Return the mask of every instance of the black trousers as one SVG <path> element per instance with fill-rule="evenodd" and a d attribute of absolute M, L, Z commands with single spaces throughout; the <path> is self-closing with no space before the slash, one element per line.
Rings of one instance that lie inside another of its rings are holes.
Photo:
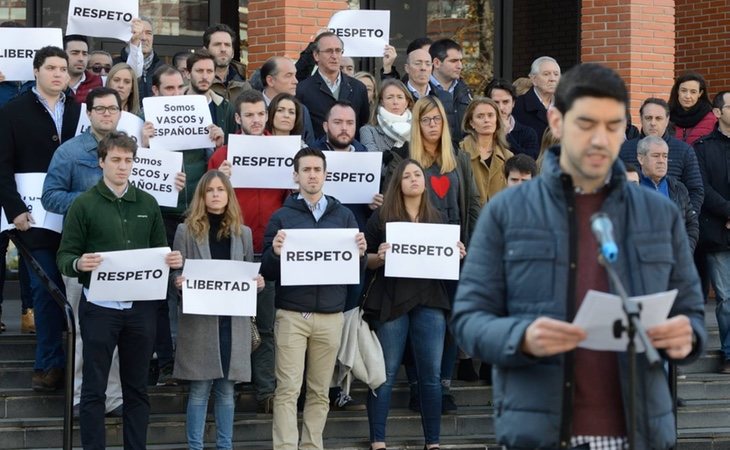
<path fill-rule="evenodd" d="M 125 449 L 145 449 L 150 410 L 147 388 L 149 358 L 155 341 L 156 327 L 156 315 L 160 301 L 146 301 L 134 302 L 132 309 L 120 310 L 102 307 L 89 302 L 82 296 L 79 311 L 79 317 L 83 347 L 83 379 L 81 395 L 80 414 L 81 442 L 84 449 L 104 449 L 106 445 L 105 438 L 105 394 L 114 348 L 118 345 L 120 373 L 123 399 L 123 440 Z"/>

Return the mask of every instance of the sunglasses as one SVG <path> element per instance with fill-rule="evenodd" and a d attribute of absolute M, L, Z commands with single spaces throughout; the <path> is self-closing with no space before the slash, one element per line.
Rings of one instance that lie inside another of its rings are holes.
<path fill-rule="evenodd" d="M 97 74 L 106 74 L 110 71 L 112 67 L 109 65 L 94 65 L 89 69 L 93 72 Z"/>

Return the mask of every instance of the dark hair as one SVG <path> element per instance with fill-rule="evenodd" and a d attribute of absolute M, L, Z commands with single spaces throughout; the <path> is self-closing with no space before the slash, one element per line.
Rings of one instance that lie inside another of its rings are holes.
<path fill-rule="evenodd" d="M 428 44 L 430 46 L 433 42 L 431 38 L 425 37 L 419 37 L 410 42 L 407 47 L 406 51 L 406 55 L 410 54 L 414 50 L 420 49 Z"/>
<path fill-rule="evenodd" d="M 313 51 L 315 52 L 319 52 L 319 42 L 323 39 L 329 37 L 336 37 L 339 41 L 344 50 L 344 44 L 341 38 L 336 34 L 332 32 L 327 31 L 320 34 L 315 38 L 314 43 Z"/>
<path fill-rule="evenodd" d="M 675 81 L 670 93 L 669 101 L 668 103 L 670 110 L 676 110 L 683 107 L 679 103 L 678 98 L 679 88 L 681 84 L 690 81 L 695 81 L 699 83 L 701 93 L 697 103 L 699 104 L 703 103 L 709 105 L 710 102 L 707 90 L 707 84 L 703 76 L 695 72 L 687 72 L 678 77 Z"/>
<path fill-rule="evenodd" d="M 640 116 L 643 115 L 643 111 L 646 106 L 652 104 L 657 105 L 663 108 L 668 116 L 670 115 L 670 110 L 669 106 L 666 101 L 660 98 L 652 97 L 648 97 L 650 98 L 645 99 L 642 104 L 639 110 Z"/>
<path fill-rule="evenodd" d="M 135 140 L 123 131 L 112 131 L 99 142 L 97 148 L 97 153 L 100 161 L 104 161 L 109 151 L 113 148 L 118 148 L 126 150 L 136 156 L 137 150 L 137 144 Z"/>
<path fill-rule="evenodd" d="M 225 24 L 220 23 L 209 27 L 204 31 L 203 38 L 203 43 L 205 48 L 209 47 L 212 34 L 219 32 L 223 32 L 228 33 L 231 37 L 233 43 L 235 43 L 236 39 L 235 33 L 231 27 Z"/>
<path fill-rule="evenodd" d="M 17 22 L 13 21 L 7 21 L 0 23 L 0 28 L 22 28 L 25 27 L 21 24 Z"/>
<path fill-rule="evenodd" d="M 243 103 L 254 104 L 261 102 L 266 103 L 262 93 L 260 91 L 252 89 L 248 90 L 244 91 L 233 101 L 234 110 L 236 113 L 240 113 L 240 107 Z"/>
<path fill-rule="evenodd" d="M 207 50 L 204 48 L 198 50 L 190 55 L 187 60 L 186 65 L 188 72 L 192 72 L 193 67 L 197 62 L 205 60 L 210 60 L 215 64 L 215 59 L 213 55 Z"/>
<path fill-rule="evenodd" d="M 713 99 L 712 105 L 714 109 L 715 108 L 721 109 L 725 106 L 725 102 L 724 98 L 725 94 L 730 94 L 730 90 L 724 90 L 719 92 L 718 92 Z"/>
<path fill-rule="evenodd" d="M 330 116 L 332 112 L 335 107 L 340 107 L 349 108 L 355 111 L 355 110 L 351 102 L 344 100 L 339 100 L 335 102 L 334 102 L 325 115 L 324 122 L 328 121 Z"/>
<path fill-rule="evenodd" d="M 184 58 L 185 58 L 186 62 L 188 57 L 193 54 L 192 52 L 188 50 L 189 51 L 183 51 L 175 53 L 172 58 L 172 62 L 175 67 L 177 67 L 177 65 L 178 61 Z"/>
<path fill-rule="evenodd" d="M 273 56 L 266 60 L 266 62 L 261 66 L 260 71 L 260 76 L 262 84 L 264 88 L 268 87 L 266 79 L 269 75 L 275 77 L 279 72 L 279 61 L 286 58 L 279 56 Z"/>
<path fill-rule="evenodd" d="M 272 99 L 268 109 L 268 116 L 265 129 L 272 133 L 273 133 L 273 126 L 275 114 L 280 102 L 284 100 L 289 100 L 293 102 L 295 106 L 295 115 L 294 126 L 289 135 L 301 135 L 303 130 L 303 117 L 301 104 L 296 97 L 288 93 L 279 93 Z"/>
<path fill-rule="evenodd" d="M 395 169 L 389 181 L 384 193 L 383 203 L 379 210 L 379 218 L 384 225 L 387 222 L 411 222 L 411 218 L 406 210 L 401 186 L 403 175 L 408 165 L 412 164 L 417 166 L 423 174 L 425 184 L 425 171 L 420 163 L 415 160 L 408 158 L 401 161 Z M 431 202 L 428 189 L 424 189 L 419 207 L 418 218 L 418 222 L 431 223 L 438 223 L 443 221 L 441 215 Z"/>
<path fill-rule="evenodd" d="M 87 36 L 76 34 L 70 34 L 72 35 L 68 35 L 64 36 L 63 41 L 64 49 L 66 48 L 68 43 L 74 41 L 84 42 L 87 46 L 88 49 L 89 45 Z"/>
<path fill-rule="evenodd" d="M 68 64 L 68 56 L 66 52 L 62 49 L 58 47 L 54 46 L 48 46 L 40 48 L 35 54 L 33 61 L 33 69 L 39 69 L 44 64 L 46 59 L 50 57 L 58 57 L 64 59 Z"/>
<path fill-rule="evenodd" d="M 182 77 L 182 73 L 176 68 L 166 64 L 162 64 L 153 74 L 152 81 L 152 85 L 159 89 L 160 87 L 161 79 L 163 75 L 172 75 L 177 74 Z"/>
<path fill-rule="evenodd" d="M 492 91 L 496 89 L 507 91 L 511 96 L 514 101 L 517 97 L 516 91 L 513 85 L 506 80 L 501 78 L 495 78 L 489 82 L 485 89 L 484 94 L 487 97 L 491 98 Z"/>
<path fill-rule="evenodd" d="M 323 161 L 323 167 L 326 171 L 327 164 L 326 161 L 326 157 L 322 150 L 317 149 L 310 147 L 304 147 L 297 152 L 294 157 L 293 163 L 294 171 L 298 173 L 299 165 L 299 160 L 304 157 L 312 156 L 321 158 Z"/>
<path fill-rule="evenodd" d="M 462 47 L 458 43 L 451 39 L 441 39 L 432 43 L 429 49 L 429 53 L 432 59 L 438 59 L 443 62 L 447 57 L 448 50 L 456 50 L 462 53 Z"/>
<path fill-rule="evenodd" d="M 639 173 L 638 169 L 637 168 L 634 164 L 630 163 L 624 163 L 625 169 L 627 173 L 631 172 L 635 173 Z"/>
<path fill-rule="evenodd" d="M 606 98 L 613 99 L 625 105 L 628 104 L 628 93 L 624 81 L 615 71 L 599 64 L 591 63 L 583 63 L 575 66 L 562 75 L 555 94 L 554 105 L 559 112 L 564 114 L 571 109 L 575 100 L 583 97 Z"/>
<path fill-rule="evenodd" d="M 526 154 L 517 154 L 508 159 L 505 163 L 504 168 L 504 172 L 505 178 L 508 178 L 510 173 L 513 171 L 517 171 L 520 173 L 530 173 L 533 178 L 537 175 L 537 165 L 535 160 L 530 156 Z"/>
<path fill-rule="evenodd" d="M 105 87 L 100 87 L 92 90 L 88 93 L 85 102 L 87 111 L 90 112 L 94 105 L 94 100 L 101 97 L 114 96 L 117 102 L 117 104 L 121 109 L 122 102 L 119 93 L 114 89 L 109 88 Z"/>

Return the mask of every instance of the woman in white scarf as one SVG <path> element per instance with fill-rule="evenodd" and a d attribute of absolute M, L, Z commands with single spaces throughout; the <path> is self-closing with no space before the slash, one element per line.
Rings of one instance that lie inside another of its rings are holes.
<path fill-rule="evenodd" d="M 370 151 L 386 152 L 394 148 L 402 148 L 410 137 L 413 100 L 405 85 L 397 79 L 386 79 L 382 83 L 379 91 L 377 113 L 374 118 L 375 123 L 363 126 L 360 130 L 360 142 Z"/>

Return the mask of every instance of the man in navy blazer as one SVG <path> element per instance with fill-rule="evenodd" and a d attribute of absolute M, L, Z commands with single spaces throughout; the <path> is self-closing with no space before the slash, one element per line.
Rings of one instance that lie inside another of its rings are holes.
<path fill-rule="evenodd" d="M 296 96 L 309 110 L 315 137 L 319 140 L 324 134 L 323 123 L 330 108 L 338 101 L 348 101 L 356 112 L 357 130 L 356 138 L 359 138 L 359 129 L 369 121 L 369 106 L 366 87 L 359 81 L 341 72 L 340 65 L 344 48 L 343 42 L 336 34 L 329 32 L 323 32 L 314 40 L 313 56 L 318 65 L 318 69 L 314 74 L 297 85 Z"/>
<path fill-rule="evenodd" d="M 532 88 L 523 95 L 517 98 L 513 112 L 515 119 L 522 124 L 535 130 L 539 142 L 542 138 L 544 131 L 548 126 L 547 111 L 554 101 L 554 96 L 561 74 L 560 66 L 554 58 L 547 56 L 542 56 L 533 61 L 529 76 L 533 84 Z"/>

